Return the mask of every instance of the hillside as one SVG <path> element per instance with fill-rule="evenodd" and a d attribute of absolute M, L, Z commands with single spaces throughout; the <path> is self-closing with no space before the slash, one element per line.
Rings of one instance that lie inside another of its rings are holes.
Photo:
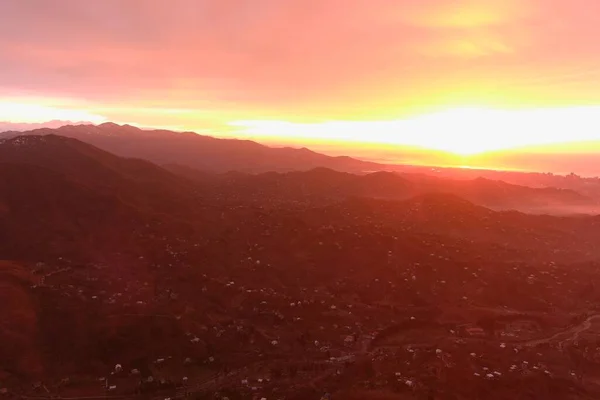
<path fill-rule="evenodd" d="M 37 135 L 20 136 L 0 142 L 0 162 L 38 166 L 55 172 L 82 186 L 86 186 L 101 193 L 112 194 L 116 192 L 121 200 L 148 211 L 159 212 L 175 211 L 190 206 L 185 203 L 191 201 L 188 182 L 147 161 L 121 158 L 78 140 L 54 135 L 38 136 Z"/>
<path fill-rule="evenodd" d="M 0 248 L 5 256 L 12 255 L 35 261 L 38 257 L 61 256 L 89 261 L 134 254 L 142 247 L 148 249 L 152 238 L 184 234 L 191 237 L 210 228 L 216 217 L 198 203 L 198 188 L 191 182 L 146 161 L 121 158 L 74 139 L 49 135 L 45 136 L 21 136 L 0 142 L 0 224 Z"/>
<path fill-rule="evenodd" d="M 11 260 L 0 263 L 0 357 L 0 390 L 11 396 L 61 397 L 138 396 L 181 398 L 187 392 L 198 398 L 280 398 L 294 399 L 319 398 L 326 390 L 338 397 L 350 392 L 372 397 L 474 398 L 505 399 L 529 393 L 533 399 L 598 398 L 598 357 L 594 349 L 598 328 L 599 217 L 556 217 L 492 210 L 453 193 L 423 190 L 416 177 L 385 173 L 358 175 L 326 169 L 262 174 L 196 172 L 188 167 L 169 165 L 168 170 L 145 161 L 122 158 L 69 137 L 24 135 L 0 143 L 0 259 Z M 483 188 L 480 192 L 526 199 L 532 189 L 476 181 L 463 183 Z M 448 181 L 448 187 L 469 192 L 457 183 Z"/>

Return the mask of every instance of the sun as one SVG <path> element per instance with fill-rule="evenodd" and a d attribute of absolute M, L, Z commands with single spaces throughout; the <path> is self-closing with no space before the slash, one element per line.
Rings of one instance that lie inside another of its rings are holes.
<path fill-rule="evenodd" d="M 465 158 L 488 152 L 570 142 L 596 141 L 600 140 L 600 106 L 536 109 L 503 110 L 480 107 L 450 108 L 440 112 L 415 116 L 410 118 L 382 121 L 334 121 L 307 123 L 295 123 L 284 121 L 261 120 L 237 121 L 231 122 L 234 135 L 261 140 L 273 140 L 293 142 L 297 143 L 318 141 L 359 146 L 371 144 L 388 146 L 390 150 L 396 149 L 400 151 L 407 146 L 444 152 Z"/>
<path fill-rule="evenodd" d="M 570 143 L 600 140 L 600 107 L 573 107 L 503 110 L 474 107 L 449 109 L 439 113 L 421 116 L 405 121 L 404 127 L 415 137 L 415 142 L 424 147 L 444 151 L 465 157 L 494 151 L 515 150 L 521 148 L 542 148 L 547 145 L 563 145 Z"/>
<path fill-rule="evenodd" d="M 495 148 L 498 143 L 485 137 L 485 130 L 482 125 L 488 117 L 484 111 L 476 108 L 451 109 L 440 113 L 424 115 L 408 119 L 385 121 L 333 121 L 317 123 L 294 123 L 283 121 L 237 121 L 230 124 L 241 129 L 245 135 L 249 135 L 253 138 L 266 140 L 274 138 L 292 140 L 320 140 L 359 144 L 373 144 L 395 146 L 409 146 L 452 153 L 461 156 L 466 156 L 480 153 Z"/>
<path fill-rule="evenodd" d="M 507 135 L 498 132 L 499 125 L 505 124 L 507 119 L 505 114 L 502 119 L 497 111 L 481 108 L 471 107 L 469 108 L 459 108 L 446 110 L 438 113 L 421 116 L 405 121 L 405 127 L 414 137 L 415 144 L 427 148 L 451 153 L 461 156 L 468 156 L 494 150 L 509 148 L 514 145 L 514 141 L 507 140 Z"/>

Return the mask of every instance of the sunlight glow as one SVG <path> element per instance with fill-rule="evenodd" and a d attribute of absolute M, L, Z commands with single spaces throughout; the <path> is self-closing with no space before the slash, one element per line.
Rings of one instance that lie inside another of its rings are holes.
<path fill-rule="evenodd" d="M 471 155 L 490 151 L 512 149 L 522 147 L 600 139 L 600 107 L 583 107 L 516 110 L 500 110 L 471 107 L 450 109 L 437 113 L 406 119 L 387 121 L 337 121 L 318 123 L 295 123 L 280 121 L 269 121 L 251 120 L 233 122 L 229 124 L 238 128 L 240 133 L 258 138 L 294 138 L 361 143 L 414 146 L 450 152 L 459 155 Z"/>
<path fill-rule="evenodd" d="M 94 123 L 99 123 L 106 122 L 106 118 L 98 115 L 79 110 L 66 109 L 34 104 L 7 102 L 0 101 L 0 121 L 13 121 L 27 123 L 40 123 L 54 120 L 78 122 L 82 121 Z"/>

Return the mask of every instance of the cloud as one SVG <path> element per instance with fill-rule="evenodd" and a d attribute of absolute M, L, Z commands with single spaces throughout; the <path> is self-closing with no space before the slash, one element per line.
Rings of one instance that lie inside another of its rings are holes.
<path fill-rule="evenodd" d="M 408 18 L 408 22 L 417 25 L 432 28 L 466 29 L 487 28 L 513 22 L 524 17 L 529 11 L 530 0 L 470 0 L 436 1 L 427 1 L 417 2 Z"/>
<path fill-rule="evenodd" d="M 415 118 L 371 122 L 367 121 L 357 122 L 338 121 L 312 124 L 292 123 L 284 121 L 238 121 L 231 124 L 244 129 L 248 133 L 256 137 L 270 137 L 275 138 L 285 133 L 286 138 L 304 138 L 313 140 L 325 137 L 333 141 L 398 145 L 410 145 L 464 154 L 471 154 L 493 150 L 507 149 L 532 145 L 544 145 L 572 141 L 596 141 L 600 139 L 600 107 L 582 107 L 512 111 L 477 108 L 464 108 L 445 111 Z M 575 132 L 569 132 L 574 120 L 583 124 Z"/>
<path fill-rule="evenodd" d="M 429 57 L 454 57 L 469 58 L 486 57 L 496 55 L 509 55 L 514 53 L 515 49 L 501 39 L 495 39 L 483 36 L 469 35 L 465 35 L 461 37 L 452 39 L 437 39 L 430 42 L 421 44 L 417 50 L 419 54 Z"/>
<path fill-rule="evenodd" d="M 47 121 L 61 120 L 80 121 L 88 121 L 96 123 L 106 122 L 106 118 L 100 115 L 91 114 L 84 111 L 69 109 L 51 107 L 35 104 L 22 104 L 11 102 L 6 102 L 0 101 L 0 121 L 17 121 L 31 123 L 43 123 Z"/>
<path fill-rule="evenodd" d="M 44 128 L 49 128 L 53 129 L 58 128 L 62 126 L 69 125 L 90 124 L 90 121 L 72 121 L 53 120 L 40 123 L 19 123 L 7 121 L 0 121 L 0 133 L 12 131 L 20 132 L 37 129 Z"/>
<path fill-rule="evenodd" d="M 123 116 L 119 108 L 135 108 L 129 118 L 141 118 L 140 123 L 156 122 L 159 115 L 163 124 L 190 126 L 203 121 L 211 126 L 224 126 L 228 120 L 263 119 L 333 119 L 394 117 L 407 111 L 462 102 L 491 101 L 520 104 L 565 96 L 572 100 L 580 93 L 574 87 L 567 96 L 563 86 L 550 90 L 512 85 L 587 68 L 598 61 L 600 29 L 593 16 L 599 14 L 600 6 L 586 0 L 554 0 L 550 8 L 546 0 L 326 0 L 107 0 L 99 1 L 61 0 L 23 0 L 0 2 L 0 87 L 3 97 L 76 98 L 79 102 L 68 106 L 112 119 Z M 196 110 L 201 116 L 145 112 L 164 108 Z M 597 88 L 600 80 L 594 78 L 587 86 Z"/>

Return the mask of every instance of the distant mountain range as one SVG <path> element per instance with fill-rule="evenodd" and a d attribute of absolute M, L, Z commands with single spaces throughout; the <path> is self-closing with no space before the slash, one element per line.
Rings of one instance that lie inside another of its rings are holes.
<path fill-rule="evenodd" d="M 20 132 L 12 131 L 0 133 L 0 140 L 18 137 L 51 135 L 76 139 L 118 156 L 142 159 L 166 167 L 178 175 L 191 176 L 196 180 L 201 173 L 217 174 L 232 171 L 248 174 L 276 172 L 310 171 L 316 168 L 324 168 L 335 171 L 360 174 L 376 171 L 388 171 L 402 172 L 401 176 L 386 174 L 370 176 L 362 180 L 355 177 L 346 183 L 356 186 L 342 188 L 349 176 L 326 174 L 318 178 L 313 172 L 310 182 L 302 186 L 305 191 L 322 181 L 323 193 L 337 191 L 344 194 L 361 195 L 367 194 L 383 198 L 400 198 L 433 191 L 455 194 L 492 208 L 514 208 L 526 211 L 541 212 L 597 212 L 595 207 L 600 200 L 600 180 L 573 176 L 566 177 L 547 174 L 476 170 L 449 169 L 373 163 L 343 156 L 333 157 L 318 153 L 305 148 L 273 148 L 248 140 L 222 139 L 185 132 L 181 133 L 165 130 L 144 130 L 128 125 L 105 123 L 100 125 L 66 125 L 55 129 L 45 128 Z M 298 175 L 279 177 L 266 175 L 259 179 L 265 184 L 271 179 L 278 179 L 277 185 L 288 185 L 290 194 L 297 193 L 299 186 L 295 186 L 293 181 Z M 529 186 L 540 190 L 529 190 L 522 187 Z M 400 185 L 404 187 L 404 191 L 399 190 Z M 474 183 L 473 178 L 481 178 Z"/>
<path fill-rule="evenodd" d="M 405 200 L 413 197 L 431 193 L 455 195 L 479 205 L 499 210 L 513 209 L 536 213 L 595 213 L 600 211 L 596 200 L 572 190 L 547 187 L 541 188 L 532 188 L 484 178 L 461 180 L 434 177 L 423 174 L 395 173 L 382 171 L 368 174 L 354 174 L 323 168 L 285 173 L 245 174 L 241 173 L 213 174 L 191 170 L 185 167 L 171 165 L 167 167 L 172 171 L 197 181 L 213 189 L 204 191 L 222 194 L 240 195 L 240 191 L 245 191 L 245 199 L 254 198 L 257 204 L 275 200 L 289 201 L 306 199 L 325 198 L 336 200 L 354 197 L 365 197 L 386 200 Z"/>
<path fill-rule="evenodd" d="M 144 130 L 128 125 L 118 125 L 111 122 L 98 125 L 67 125 L 56 129 L 44 128 L 21 132 L 12 131 L 1 133 L 0 138 L 8 138 L 23 135 L 48 135 L 53 134 L 78 139 L 120 156 L 145 159 L 160 165 L 176 163 L 207 171 L 222 172 L 231 170 L 251 172 L 306 170 L 318 167 L 324 167 L 346 171 L 359 172 L 385 169 L 386 165 L 363 161 L 344 156 L 332 157 L 317 153 L 305 148 L 271 148 L 249 140 L 222 139 L 185 132 L 181 133 L 164 130 Z"/>

